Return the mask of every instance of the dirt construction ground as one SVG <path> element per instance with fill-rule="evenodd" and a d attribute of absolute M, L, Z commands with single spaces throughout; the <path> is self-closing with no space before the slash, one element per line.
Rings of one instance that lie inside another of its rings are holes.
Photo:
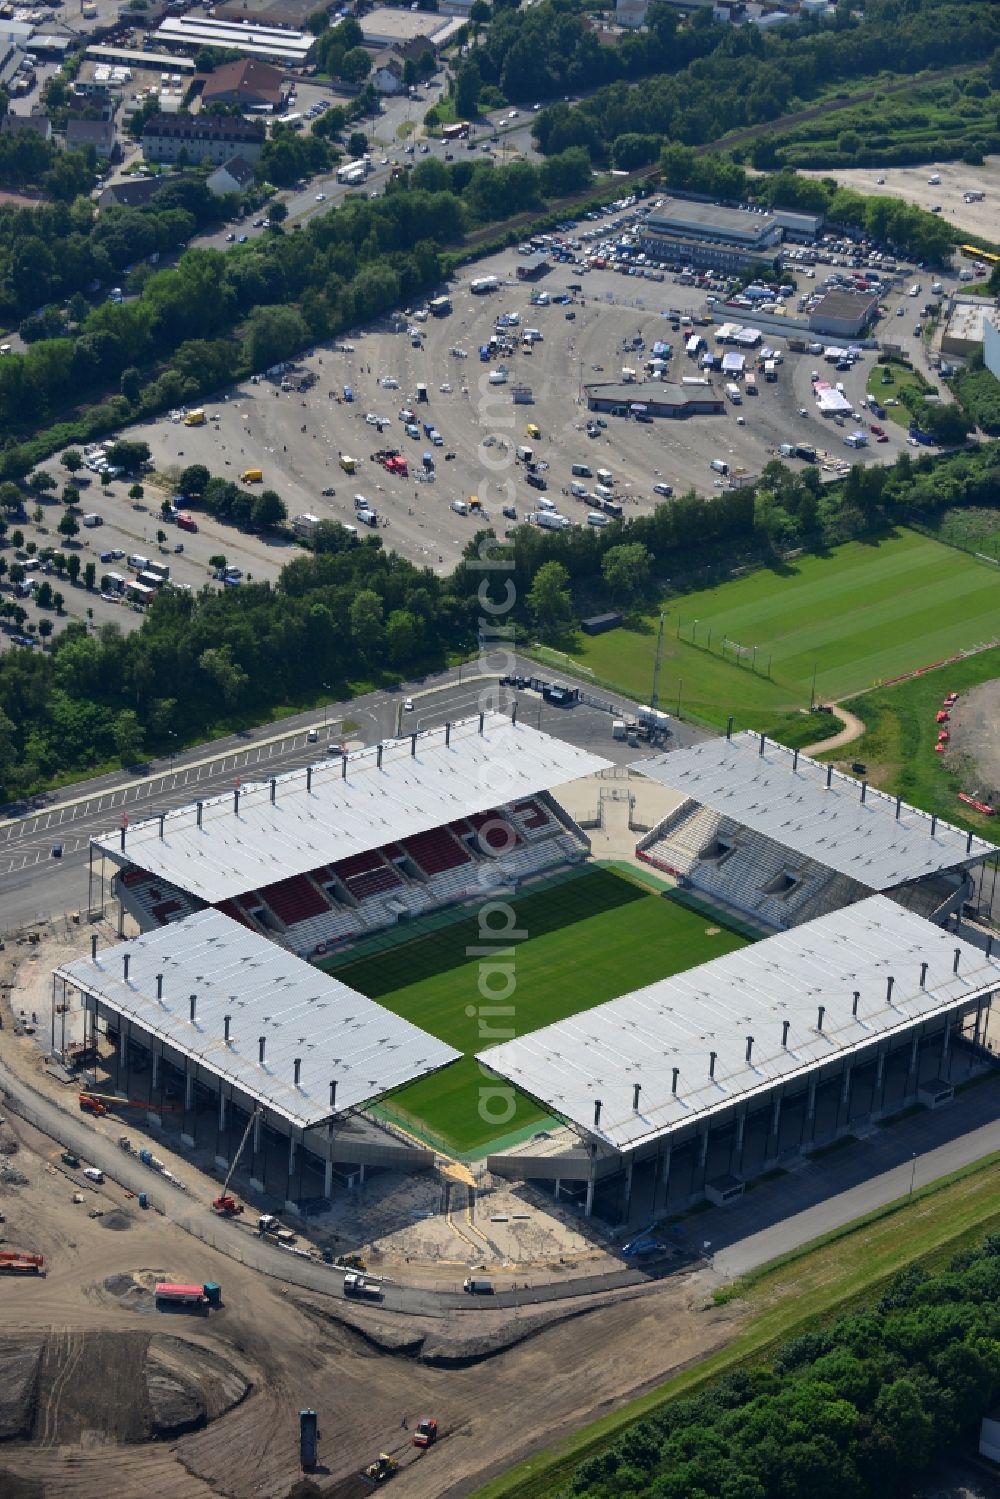
<path fill-rule="evenodd" d="M 981 166 L 969 166 L 959 162 L 927 163 L 923 165 L 838 169 L 835 174 L 825 171 L 804 171 L 802 175 L 820 178 L 834 175 L 840 185 L 864 194 L 897 197 L 929 211 L 940 205 L 945 222 L 989 241 L 995 240 L 998 232 L 998 202 L 1000 198 L 1000 157 L 990 157 Z M 970 191 L 985 192 L 984 200 L 970 204 L 964 203 L 964 194 Z M 940 177 L 940 183 L 932 184 L 927 180 L 932 174 Z"/>
<path fill-rule="evenodd" d="M 994 805 L 1000 793 L 1000 741 L 997 734 L 997 725 L 1000 720 L 1000 680 L 991 680 L 965 692 L 951 711 L 949 761 L 961 756 L 975 767 L 977 786 L 975 794 L 979 799 Z"/>
<path fill-rule="evenodd" d="M 739 1316 L 733 1309 L 702 1311 L 705 1294 L 694 1276 L 680 1277 L 612 1304 L 565 1303 L 555 1312 L 512 1320 L 509 1313 L 468 1313 L 449 1323 L 350 1309 L 358 1328 L 348 1322 L 341 1301 L 287 1288 L 199 1244 L 163 1217 L 141 1211 L 110 1183 L 75 1204 L 55 1143 L 10 1115 L 0 1133 L 6 1166 L 27 1179 L 27 1185 L 0 1185 L 4 1244 L 45 1254 L 46 1276 L 0 1279 L 0 1490 L 7 1499 L 133 1499 L 141 1493 L 169 1499 L 287 1495 L 298 1478 L 298 1410 L 316 1408 L 321 1435 L 317 1493 L 341 1499 L 368 1492 L 357 1473 L 381 1451 L 393 1452 L 402 1464 L 392 1492 L 421 1499 L 471 1494 L 482 1479 L 730 1338 Z M 149 1288 L 160 1277 L 222 1283 L 224 1305 L 210 1314 L 157 1312 Z M 422 1457 L 410 1447 L 409 1431 L 425 1413 L 439 1418 L 442 1440 Z"/>

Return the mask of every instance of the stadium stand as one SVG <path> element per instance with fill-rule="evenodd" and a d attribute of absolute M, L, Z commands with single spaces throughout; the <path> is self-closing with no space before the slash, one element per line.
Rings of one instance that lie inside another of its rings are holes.
<path fill-rule="evenodd" d="M 130 868 L 117 877 L 116 892 L 143 931 L 181 920 L 204 907 L 204 902 L 173 885 L 142 870 Z"/>
<path fill-rule="evenodd" d="M 329 903 L 320 889 L 306 876 L 294 876 L 261 889 L 260 895 L 282 924 L 287 927 L 323 913 L 329 908 Z"/>
<path fill-rule="evenodd" d="M 426 875 L 431 876 L 454 869 L 470 860 L 470 854 L 450 833 L 446 827 L 440 827 L 416 835 L 405 841 L 402 846 L 403 850 Z"/>

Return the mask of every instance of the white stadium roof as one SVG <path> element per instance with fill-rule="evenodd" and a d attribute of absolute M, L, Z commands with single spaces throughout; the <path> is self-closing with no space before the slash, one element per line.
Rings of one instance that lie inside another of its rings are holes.
<path fill-rule="evenodd" d="M 276 777 L 273 793 L 270 782 L 257 783 L 204 801 L 200 821 L 196 803 L 134 825 L 91 841 L 118 863 L 132 863 L 211 904 L 441 825 L 568 782 L 606 767 L 608 761 L 494 712 L 469 720 L 406 738 Z"/>
<path fill-rule="evenodd" d="M 95 999 L 294 1125 L 306 1129 L 455 1060 L 461 1054 L 376 1003 L 214 910 L 205 910 L 172 924 L 87 958 L 60 965 L 54 974 Z M 294 1083 L 294 1060 L 301 1059 L 299 1086 Z M 230 1041 L 226 1043 L 224 1017 L 231 1016 Z M 331 1108 L 330 1083 L 337 1081 L 335 1104 Z M 157 975 L 162 975 L 162 999 L 157 998 Z M 260 1063 L 260 1038 L 264 1038 L 264 1064 Z"/>
<path fill-rule="evenodd" d="M 910 806 L 828 766 L 746 730 L 730 739 L 720 737 L 636 763 L 633 768 L 737 823 L 876 891 L 987 857 L 995 851 L 994 845 Z"/>
<path fill-rule="evenodd" d="M 477 1054 L 482 1063 L 597 1139 L 624 1151 L 682 1128 L 871 1043 L 1000 986 L 1000 962 L 881 896 L 875 897 Z M 633 1109 L 634 1085 L 641 1087 L 638 1109 Z M 709 1076 L 711 1052 L 716 1052 L 714 1077 Z M 782 1045 L 783 1023 L 788 1022 L 787 1046 Z M 603 1105 L 595 1126 L 595 1103 Z"/>

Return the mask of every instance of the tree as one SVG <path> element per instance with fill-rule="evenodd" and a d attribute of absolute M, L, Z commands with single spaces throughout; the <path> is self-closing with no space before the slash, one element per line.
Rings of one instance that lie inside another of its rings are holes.
<path fill-rule="evenodd" d="M 108 464 L 118 468 L 127 474 L 135 474 L 141 472 L 145 464 L 149 462 L 151 455 L 149 446 L 146 442 L 121 439 L 114 443 L 107 451 Z"/>
<path fill-rule="evenodd" d="M 456 114 L 463 119 L 473 119 L 477 116 L 479 96 L 482 85 L 482 79 L 479 67 L 474 58 L 469 58 L 461 64 L 456 75 L 454 97 Z"/>
<path fill-rule="evenodd" d="M 186 497 L 198 497 L 202 495 L 211 477 L 210 470 L 203 464 L 188 465 L 182 472 L 179 481 L 180 492 Z M 164 501 L 164 506 L 169 507 L 170 501 Z"/>
<path fill-rule="evenodd" d="M 52 592 L 52 605 L 58 615 L 63 613 L 65 600 L 63 595 L 59 590 Z"/>
<path fill-rule="evenodd" d="M 88 561 L 85 565 L 83 571 L 85 588 L 89 591 L 94 590 L 96 579 L 96 564 L 92 561 Z"/>
<path fill-rule="evenodd" d="M 650 586 L 652 557 L 647 547 L 640 543 L 627 543 L 610 548 L 603 557 L 601 567 L 603 578 L 613 596 L 623 601 L 631 603 L 639 600 L 645 596 Z"/>
<path fill-rule="evenodd" d="M 254 499 L 252 509 L 252 523 L 255 529 L 262 530 L 273 529 L 287 519 L 287 506 L 275 491 L 267 489 Z"/>
<path fill-rule="evenodd" d="M 349 156 L 353 159 L 359 159 L 364 155 L 367 149 L 367 138 L 363 132 L 355 130 L 351 133 L 348 140 L 348 150 Z"/>
<path fill-rule="evenodd" d="M 145 493 L 143 485 L 136 483 L 131 485 L 128 491 L 129 498 L 134 502 L 141 502 Z"/>
<path fill-rule="evenodd" d="M 72 474 L 77 472 L 83 467 L 83 458 L 79 451 L 70 447 L 61 456 L 60 463 Z"/>
<path fill-rule="evenodd" d="M 67 509 L 60 521 L 57 528 L 60 534 L 70 539 L 76 536 L 80 529 L 79 524 L 72 512 Z"/>
<path fill-rule="evenodd" d="M 122 371 L 120 379 L 120 392 L 133 406 L 139 402 L 142 391 L 142 380 L 141 371 L 133 365 Z"/>
<path fill-rule="evenodd" d="M 80 490 L 74 485 L 68 484 L 63 488 L 62 497 L 62 502 L 67 508 L 71 508 L 80 504 Z"/>
<path fill-rule="evenodd" d="M 536 572 L 526 602 L 529 613 L 541 630 L 555 633 L 570 620 L 572 607 L 569 589 L 570 576 L 565 566 L 554 560 L 542 564 Z"/>
<path fill-rule="evenodd" d="M 47 639 L 52 635 L 54 628 L 53 622 L 47 618 L 40 621 L 38 627 L 39 634 L 43 639 Z"/>
<path fill-rule="evenodd" d="M 53 591 L 50 583 L 45 579 L 39 585 L 36 594 L 36 602 L 39 608 L 47 609 L 53 606 Z"/>
<path fill-rule="evenodd" d="M 347 82 L 361 84 L 368 76 L 371 70 L 372 62 L 371 56 L 364 47 L 359 46 L 346 52 L 341 63 L 341 76 Z"/>
<path fill-rule="evenodd" d="M 28 485 L 33 491 L 40 494 L 50 492 L 57 488 L 57 482 L 51 474 L 44 470 L 37 470 L 28 477 Z"/>
<path fill-rule="evenodd" d="M 268 218 L 272 224 L 282 224 L 286 221 L 288 214 L 288 209 L 286 204 L 282 201 L 276 201 L 271 203 L 268 209 Z"/>
<path fill-rule="evenodd" d="M 198 666 L 206 674 L 214 689 L 218 692 L 227 708 L 234 708 L 249 680 L 247 673 L 233 660 L 231 647 L 227 644 L 219 647 L 211 647 L 202 652 L 198 660 Z"/>
<path fill-rule="evenodd" d="M 226 565 L 226 558 L 224 554 L 213 554 L 208 559 L 210 568 L 220 572 L 224 570 Z"/>
<path fill-rule="evenodd" d="M 10 511 L 19 511 L 22 506 L 22 495 L 17 485 L 10 481 L 0 482 L 0 508 Z"/>
<path fill-rule="evenodd" d="M 138 763 L 142 754 L 142 731 L 137 714 L 131 710 L 124 710 L 116 715 L 113 725 L 112 736 L 116 751 L 123 767 L 128 767 Z"/>
<path fill-rule="evenodd" d="M 77 584 L 81 569 L 82 564 L 79 554 L 74 552 L 66 560 L 66 571 L 70 581 L 73 585 Z"/>

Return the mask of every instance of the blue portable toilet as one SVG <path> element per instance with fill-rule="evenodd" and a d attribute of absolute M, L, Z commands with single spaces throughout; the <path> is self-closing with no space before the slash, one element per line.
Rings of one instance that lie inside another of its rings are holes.
<path fill-rule="evenodd" d="M 148 1197 L 145 1191 L 138 1194 L 138 1203 L 140 1208 L 144 1210 L 148 1208 Z"/>
<path fill-rule="evenodd" d="M 345 402 L 352 403 L 354 398 L 352 388 L 348 386 L 344 386 L 343 391 L 343 398 Z"/>

